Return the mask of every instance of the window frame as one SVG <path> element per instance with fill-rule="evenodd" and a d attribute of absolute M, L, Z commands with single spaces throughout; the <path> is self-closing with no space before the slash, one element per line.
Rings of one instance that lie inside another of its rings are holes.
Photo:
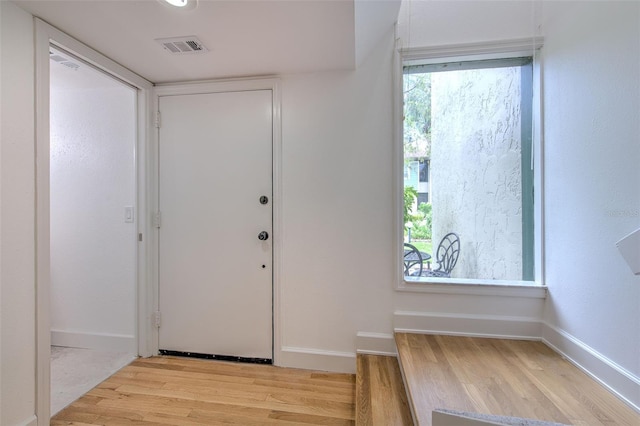
<path fill-rule="evenodd" d="M 482 294 L 515 295 L 529 297 L 544 297 L 546 290 L 544 283 L 544 187 L 542 115 L 541 89 L 542 85 L 541 75 L 543 38 L 530 38 L 497 42 L 418 48 L 395 49 L 394 54 L 394 94 L 393 98 L 394 122 L 394 243 L 395 287 L 396 291 L 464 294 Z M 403 119 L 404 111 L 403 88 L 403 68 L 408 65 L 436 64 L 449 62 L 478 61 L 520 57 L 533 56 L 532 142 L 532 159 L 534 170 L 533 184 L 534 190 L 534 279 L 529 281 L 450 278 L 428 278 L 414 279 L 404 276 L 402 250 L 404 239 L 402 218 L 404 174 Z"/>

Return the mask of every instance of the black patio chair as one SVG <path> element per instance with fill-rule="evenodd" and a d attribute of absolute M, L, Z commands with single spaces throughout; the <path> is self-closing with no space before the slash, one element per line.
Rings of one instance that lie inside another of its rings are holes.
<path fill-rule="evenodd" d="M 420 276 L 423 271 L 423 257 L 419 250 L 414 246 L 412 244 L 404 243 L 404 275 Z M 415 266 L 418 265 L 418 270 L 411 270 Z"/>
<path fill-rule="evenodd" d="M 434 269 L 423 269 L 420 275 L 424 277 L 449 277 L 458 260 L 460 252 L 460 239 L 458 235 L 454 233 L 448 233 L 443 237 L 438 246 L 435 257 L 435 262 L 438 266 Z"/>

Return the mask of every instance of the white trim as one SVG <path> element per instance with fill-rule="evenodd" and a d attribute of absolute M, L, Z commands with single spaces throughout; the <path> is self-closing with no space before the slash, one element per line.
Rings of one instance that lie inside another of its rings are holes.
<path fill-rule="evenodd" d="M 545 322 L 542 326 L 542 341 L 551 348 L 603 386 L 640 414 L 640 378 L 565 331 Z"/>
<path fill-rule="evenodd" d="M 255 78 L 242 78 L 226 80 L 160 84 L 155 87 L 153 98 L 153 111 L 158 111 L 159 97 L 196 94 L 262 90 L 271 90 L 273 103 L 272 154 L 273 228 L 273 301 L 272 305 L 273 313 L 273 361 L 274 365 L 282 366 L 282 328 L 283 320 L 281 314 L 282 291 L 281 286 L 283 226 L 282 221 L 282 148 L 281 95 L 280 79 L 275 77 L 259 77 Z M 154 305 L 157 310 L 159 306 L 158 257 L 158 247 L 157 230 L 155 230 L 153 244 L 154 267 L 153 278 Z M 155 209 L 159 209 L 158 199 L 159 189 L 158 184 L 159 178 L 157 148 L 154 148 L 153 155 L 154 173 L 153 192 Z M 158 330 L 154 329 L 153 333 L 154 351 L 158 352 Z M 153 145 L 157 147 L 158 132 L 154 132 L 155 143 Z"/>
<path fill-rule="evenodd" d="M 542 100 L 542 57 L 543 37 L 528 37 L 530 38 L 461 44 L 410 48 L 401 48 L 400 40 L 396 39 L 393 61 L 393 121 L 394 131 L 393 162 L 394 240 L 392 244 L 395 276 L 394 285 L 396 290 L 405 292 L 481 295 L 491 296 L 496 295 L 541 298 L 546 298 L 544 262 L 544 191 L 543 184 L 544 172 L 542 160 L 544 150 L 542 136 L 543 115 Z M 491 59 L 524 56 L 533 55 L 533 139 L 532 143 L 535 168 L 534 177 L 535 198 L 534 203 L 534 282 L 459 279 L 422 279 L 418 281 L 405 280 L 403 273 L 402 245 L 403 241 L 403 220 L 400 207 L 403 200 L 403 111 L 403 65 L 436 63 L 447 61 Z"/>
<path fill-rule="evenodd" d="M 269 76 L 263 77 L 239 78 L 219 80 L 213 80 L 190 82 L 164 83 L 155 85 L 155 99 L 159 96 L 186 95 L 192 94 L 215 93 L 261 90 L 273 90 L 280 82 L 280 78 Z"/>
<path fill-rule="evenodd" d="M 38 422 L 38 417 L 37 419 L 36 415 L 32 415 L 32 416 L 16 424 L 18 426 L 37 426 Z M 49 423 L 47 420 L 47 424 Z"/>
<path fill-rule="evenodd" d="M 147 219 L 147 202 L 146 198 L 147 172 L 145 165 L 147 160 L 149 119 L 148 108 L 152 84 L 136 74 L 38 18 L 34 18 L 35 32 L 36 138 L 36 329 L 36 414 L 39 425 L 48 425 L 50 417 L 50 346 L 51 342 L 49 289 L 50 285 L 50 249 L 49 158 L 49 96 L 50 88 L 49 65 L 49 49 L 51 44 L 69 52 L 100 70 L 138 89 L 137 104 L 137 142 L 135 151 L 136 163 L 137 194 L 134 208 L 138 213 L 137 232 L 148 236 L 151 225 Z M 149 306 L 147 281 L 149 268 L 149 243 L 146 237 L 143 242 L 138 244 L 136 255 L 137 269 L 136 273 L 138 322 L 136 339 L 139 353 L 144 356 L 149 356 L 148 333 L 150 326 L 145 327 L 144 318 L 151 315 L 147 310 Z"/>
<path fill-rule="evenodd" d="M 399 49 L 405 65 L 440 63 L 448 61 L 469 60 L 472 56 L 474 60 L 495 59 L 525 56 L 529 56 L 536 50 L 540 49 L 543 45 L 544 39 L 541 37 L 527 38 L 482 42 L 436 46 L 416 47 Z"/>
<path fill-rule="evenodd" d="M 36 407 L 37 425 L 42 426 L 48 425 L 50 417 L 50 289 L 50 225 L 49 214 L 50 210 L 49 199 L 49 104 L 50 100 L 49 79 L 49 53 L 50 27 L 39 20 L 35 18 L 35 79 L 36 101 L 36 207 L 36 227 L 35 232 L 36 246 Z"/>
<path fill-rule="evenodd" d="M 543 107 L 544 103 L 543 98 L 544 94 L 543 87 L 543 48 L 541 47 L 535 51 L 533 65 L 533 86 L 532 125 L 533 135 L 532 140 L 534 175 L 534 226 L 535 230 L 534 235 L 534 256 L 535 260 L 534 271 L 535 281 L 543 286 L 546 282 L 545 261 L 545 204 L 544 153 L 545 149 L 544 142 L 544 112 Z"/>
<path fill-rule="evenodd" d="M 480 283 L 478 282 L 470 283 L 464 282 L 468 280 L 457 280 L 448 282 L 428 281 L 417 281 L 413 282 L 402 277 L 400 283 L 397 288 L 398 291 L 408 292 L 450 294 L 466 295 L 516 297 L 545 299 L 547 295 L 547 287 L 538 285 L 534 283 L 523 282 L 519 284 L 509 284 L 511 283 L 500 284 L 493 282 Z"/>
<path fill-rule="evenodd" d="M 104 351 L 123 352 L 134 354 L 138 353 L 137 341 L 135 335 L 120 335 L 104 333 L 91 333 L 63 330 L 51 330 L 51 346 L 58 346 L 91 349 Z"/>
<path fill-rule="evenodd" d="M 403 253 L 403 239 L 404 231 L 403 216 L 401 207 L 403 202 L 403 189 L 404 179 L 403 172 L 404 168 L 403 147 L 403 113 L 404 115 L 402 57 L 398 49 L 395 49 L 393 56 L 393 71 L 392 75 L 393 81 L 392 101 L 393 107 L 393 139 L 392 156 L 393 162 L 392 166 L 393 224 L 393 234 L 392 251 L 393 261 L 394 281 L 394 286 L 397 290 L 403 287 L 404 279 L 402 272 L 404 268 L 402 253 Z M 396 45 L 400 42 L 396 39 Z"/>
<path fill-rule="evenodd" d="M 394 331 L 408 333 L 481 337 L 527 340 L 539 340 L 541 323 L 540 318 L 530 317 L 460 314 L 401 311 L 395 311 L 394 316 Z"/>
<path fill-rule="evenodd" d="M 345 373 L 355 373 L 356 367 L 356 354 L 351 352 L 344 352 L 321 350 L 322 349 L 291 347 L 283 346 L 281 349 L 281 361 L 280 366 L 291 368 L 296 368 L 327 371 Z"/>
<path fill-rule="evenodd" d="M 383 355 L 392 356 L 397 356 L 397 348 L 393 334 L 366 332 L 358 332 L 356 336 L 356 353 L 359 354 Z"/>
<path fill-rule="evenodd" d="M 154 355 L 153 348 L 153 332 L 155 328 L 151 318 L 154 311 L 153 299 L 154 295 L 152 284 L 154 256 L 153 247 L 154 229 L 149 213 L 153 202 L 151 193 L 154 168 L 149 162 L 153 148 L 152 115 L 152 108 L 153 98 L 152 87 L 150 83 L 138 91 L 138 135 L 137 148 L 135 152 L 136 162 L 137 193 L 136 200 L 138 214 L 137 219 L 137 232 L 142 235 L 142 241 L 138 241 L 137 260 L 137 333 L 138 355 L 142 357 L 148 357 Z"/>

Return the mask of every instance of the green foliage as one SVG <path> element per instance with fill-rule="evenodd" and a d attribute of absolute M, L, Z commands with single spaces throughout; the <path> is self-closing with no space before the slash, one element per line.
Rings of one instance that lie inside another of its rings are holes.
<path fill-rule="evenodd" d="M 419 239 L 427 240 L 431 240 L 432 236 L 432 207 L 430 203 L 421 203 L 418 207 L 418 213 L 415 215 L 413 215 L 412 226 L 412 238 Z"/>
<path fill-rule="evenodd" d="M 430 203 L 420 203 L 418 207 L 417 212 L 413 213 L 413 205 L 417 198 L 417 190 L 410 186 L 404 187 L 404 201 L 403 210 L 405 231 L 407 231 L 407 224 L 411 222 L 411 237 L 417 239 L 430 240 L 432 236 L 432 207 Z"/>
<path fill-rule="evenodd" d="M 418 193 L 416 189 L 410 186 L 406 186 L 404 189 L 403 218 L 403 222 L 406 230 L 406 224 L 414 220 L 414 215 L 410 212 L 412 212 L 413 204 L 417 198 Z"/>
<path fill-rule="evenodd" d="M 405 155 L 423 155 L 430 156 L 431 129 L 431 74 L 405 74 L 403 78 L 404 102 L 404 146 Z"/>

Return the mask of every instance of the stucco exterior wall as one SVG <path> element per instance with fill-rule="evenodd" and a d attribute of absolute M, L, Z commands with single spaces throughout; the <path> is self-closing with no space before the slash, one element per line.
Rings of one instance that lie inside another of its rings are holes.
<path fill-rule="evenodd" d="M 456 232 L 461 238 L 461 252 L 458 263 L 452 272 L 453 277 L 479 279 L 522 280 L 521 130 L 520 109 L 520 68 L 501 68 L 492 70 L 468 70 L 432 73 L 432 148 L 431 157 L 434 253 L 441 238 L 449 232 Z"/>

